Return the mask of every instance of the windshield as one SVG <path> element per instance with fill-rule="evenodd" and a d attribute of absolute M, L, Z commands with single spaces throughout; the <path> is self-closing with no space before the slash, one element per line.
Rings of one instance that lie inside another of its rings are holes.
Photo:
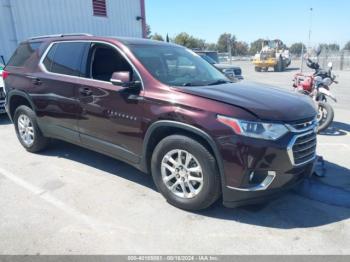
<path fill-rule="evenodd" d="M 199 86 L 219 84 L 230 82 L 221 72 L 205 61 L 200 56 L 185 48 L 173 46 L 145 45 L 131 45 L 130 48 L 139 60 L 154 77 L 163 83 L 172 86 Z"/>
<path fill-rule="evenodd" d="M 211 64 L 215 64 L 217 62 L 214 60 L 210 57 L 205 54 L 199 54 L 201 57 L 209 63 Z"/>

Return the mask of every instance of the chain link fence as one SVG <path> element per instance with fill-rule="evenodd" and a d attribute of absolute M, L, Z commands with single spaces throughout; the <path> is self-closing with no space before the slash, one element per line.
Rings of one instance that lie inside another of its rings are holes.
<path fill-rule="evenodd" d="M 318 61 L 321 67 L 323 68 L 327 68 L 328 63 L 331 62 L 333 63 L 333 69 L 339 71 L 346 70 L 350 70 L 350 50 L 332 51 L 325 49 L 323 49 L 319 57 L 318 56 Z M 219 62 L 222 63 L 230 63 L 230 57 L 228 53 L 218 53 Z M 235 61 L 248 61 L 252 59 L 252 56 L 232 56 L 231 59 L 231 63 Z M 292 54 L 292 60 L 300 60 L 300 57 L 294 56 Z M 316 60 L 316 57 L 312 58 Z"/>
<path fill-rule="evenodd" d="M 246 55 L 248 56 L 234 56 L 230 57 L 229 53 L 218 53 L 218 58 L 220 63 L 229 63 L 233 61 L 248 61 L 252 60 L 252 56 Z"/>
<path fill-rule="evenodd" d="M 328 49 L 323 49 L 319 57 L 318 56 L 318 61 L 320 65 L 322 68 L 326 68 L 328 63 L 331 62 L 333 63 L 333 69 L 336 70 L 350 70 L 350 50 L 332 51 L 326 50 Z"/>

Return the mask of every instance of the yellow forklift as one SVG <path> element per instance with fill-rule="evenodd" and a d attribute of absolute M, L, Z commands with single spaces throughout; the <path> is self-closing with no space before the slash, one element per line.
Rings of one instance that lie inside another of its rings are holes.
<path fill-rule="evenodd" d="M 289 53 L 289 50 L 285 49 L 282 41 L 278 40 L 263 40 L 262 43 L 262 47 L 260 51 L 255 55 L 253 59 L 253 63 L 257 72 L 268 71 L 269 68 L 273 68 L 274 72 L 282 72 L 290 65 L 291 61 Z"/>

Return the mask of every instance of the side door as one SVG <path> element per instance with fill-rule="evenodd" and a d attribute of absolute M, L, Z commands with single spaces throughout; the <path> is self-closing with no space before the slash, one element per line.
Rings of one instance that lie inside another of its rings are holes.
<path fill-rule="evenodd" d="M 81 108 L 78 123 L 80 135 L 82 143 L 96 151 L 124 160 L 131 163 L 138 163 L 140 159 L 139 157 L 142 145 L 142 139 L 141 126 L 142 122 L 143 92 L 142 87 L 129 89 L 127 88 L 113 85 L 110 80 L 114 72 L 122 72 L 129 71 L 133 78 L 140 80 L 138 75 L 131 65 L 125 58 L 115 47 L 108 44 L 98 43 L 91 43 L 91 45 L 85 59 L 86 69 L 86 74 L 85 78 L 80 80 L 79 87 L 79 100 Z"/>
<path fill-rule="evenodd" d="M 80 110 L 78 98 L 78 79 L 83 73 L 81 70 L 83 54 L 85 53 L 85 49 L 89 48 L 89 43 L 83 42 L 59 42 L 51 44 L 41 60 L 40 65 L 42 72 L 32 76 L 35 93 L 31 95 L 36 106 L 41 128 L 43 132 L 51 136 L 74 142 L 79 142 L 78 123 L 78 117 L 80 114 Z"/>

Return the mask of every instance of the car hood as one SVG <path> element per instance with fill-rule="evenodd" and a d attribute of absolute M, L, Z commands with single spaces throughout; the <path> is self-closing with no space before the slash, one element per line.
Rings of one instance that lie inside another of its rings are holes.
<path fill-rule="evenodd" d="M 183 92 L 210 99 L 223 102 L 228 104 L 242 108 L 252 113 L 262 120 L 282 122 L 291 122 L 305 119 L 315 117 L 316 113 L 315 103 L 308 96 L 289 91 L 283 90 L 279 88 L 251 82 L 240 82 L 210 86 L 184 87 L 180 89 Z"/>
<path fill-rule="evenodd" d="M 215 67 L 222 70 L 225 69 L 240 69 L 240 67 L 236 66 L 234 66 L 226 64 L 214 64 Z"/>

